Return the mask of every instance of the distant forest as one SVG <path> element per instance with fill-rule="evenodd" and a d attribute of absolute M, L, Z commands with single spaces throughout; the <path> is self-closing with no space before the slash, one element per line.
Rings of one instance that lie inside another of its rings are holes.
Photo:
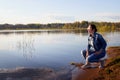
<path fill-rule="evenodd" d="M 0 30 L 12 30 L 27 29 L 78 29 L 87 28 L 89 24 L 95 24 L 97 27 L 98 28 L 102 30 L 103 29 L 109 29 L 107 28 L 112 29 L 116 29 L 116 28 L 120 29 L 120 22 L 113 22 L 115 23 L 111 22 L 93 22 L 84 21 L 80 22 L 68 23 L 58 23 L 44 24 L 25 24 L 27 25 L 21 24 L 14 24 L 16 25 L 10 24 L 1 24 L 0 26 Z"/>

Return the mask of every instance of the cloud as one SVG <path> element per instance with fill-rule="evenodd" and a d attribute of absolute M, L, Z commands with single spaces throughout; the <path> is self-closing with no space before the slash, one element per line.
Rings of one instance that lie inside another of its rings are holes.
<path fill-rule="evenodd" d="M 59 14 L 45 14 L 45 15 L 40 17 L 40 21 L 43 23 L 65 23 L 68 22 L 66 23 L 73 22 L 75 21 L 75 17 L 74 16 L 70 16 Z"/>
<path fill-rule="evenodd" d="M 116 15 L 117 16 L 102 16 L 107 18 L 110 19 L 120 21 L 120 16 Z"/>
<path fill-rule="evenodd" d="M 97 16 L 95 17 L 98 17 L 102 19 L 102 20 L 109 21 L 114 21 L 112 22 L 120 21 L 120 14 L 114 13 L 100 13 L 95 15 Z"/>
<path fill-rule="evenodd" d="M 50 19 L 52 19 L 56 21 L 63 22 L 71 22 L 75 20 L 76 19 L 72 16 L 56 16 L 52 15 L 54 16 L 50 16 Z"/>

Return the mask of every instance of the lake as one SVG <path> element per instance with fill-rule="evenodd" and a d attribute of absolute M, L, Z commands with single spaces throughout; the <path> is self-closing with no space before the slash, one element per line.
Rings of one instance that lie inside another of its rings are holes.
<path fill-rule="evenodd" d="M 31 30 L 1 30 L 0 33 L 0 68 L 15 68 L 20 67 L 35 68 L 44 67 L 48 67 L 56 69 L 60 69 L 60 68 L 69 66 L 70 62 L 84 62 L 84 60 L 80 53 L 81 50 L 86 49 L 87 45 L 87 40 L 88 36 L 87 32 L 78 31 L 70 30 Z M 108 46 L 120 46 L 120 32 L 105 32 L 102 34 L 105 39 L 106 39 Z"/>

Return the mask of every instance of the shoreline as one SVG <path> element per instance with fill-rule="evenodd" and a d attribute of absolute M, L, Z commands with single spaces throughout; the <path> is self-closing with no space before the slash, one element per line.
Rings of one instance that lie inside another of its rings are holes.
<path fill-rule="evenodd" d="M 113 47 L 109 47 L 107 48 L 107 52 L 109 56 L 109 58 L 106 62 L 105 68 L 104 69 L 94 68 L 90 69 L 82 70 L 78 68 L 79 69 L 75 69 L 75 71 L 71 74 L 72 73 L 67 71 L 69 70 L 62 69 L 64 70 L 56 71 L 50 68 L 23 68 L 7 69 L 0 69 L 0 80 L 35 80 L 33 79 L 38 80 L 55 80 L 59 79 L 66 80 L 110 80 L 108 79 L 112 80 L 111 75 L 113 78 L 113 80 L 118 80 L 118 76 L 120 75 L 120 67 L 117 67 L 120 66 L 120 64 L 118 64 L 113 62 L 120 59 L 120 46 L 115 46 Z M 117 64 L 117 65 L 118 66 L 114 66 L 114 64 L 116 65 Z M 119 63 L 120 63 L 120 61 L 118 61 Z M 118 70 L 113 70 L 116 69 Z M 117 75 L 116 73 L 117 71 Z M 118 73 L 119 71 L 119 75 Z"/>

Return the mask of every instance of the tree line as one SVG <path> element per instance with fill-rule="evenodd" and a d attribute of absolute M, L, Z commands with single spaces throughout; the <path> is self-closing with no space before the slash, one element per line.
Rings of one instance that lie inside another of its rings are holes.
<path fill-rule="evenodd" d="M 65 25 L 64 24 L 58 23 L 53 23 L 49 24 L 25 24 L 27 25 L 23 24 L 14 24 L 16 25 L 10 24 L 1 24 L 0 26 L 0 30 L 2 30 L 6 29 L 10 30 L 15 29 L 13 30 L 26 29 L 51 29 L 55 28 L 58 29 L 63 28 L 61 27 Z"/>
<path fill-rule="evenodd" d="M 23 24 L 14 24 L 16 25 L 10 24 L 1 24 L 0 26 L 0 30 L 8 29 L 8 30 L 12 29 L 16 30 L 21 29 L 78 29 L 87 28 L 89 24 L 95 24 L 99 30 L 112 29 L 120 28 L 120 22 L 115 22 L 117 23 L 113 22 L 93 22 L 84 21 L 80 22 L 68 23 L 58 23 L 44 24 L 25 24 L 27 25 Z"/>

